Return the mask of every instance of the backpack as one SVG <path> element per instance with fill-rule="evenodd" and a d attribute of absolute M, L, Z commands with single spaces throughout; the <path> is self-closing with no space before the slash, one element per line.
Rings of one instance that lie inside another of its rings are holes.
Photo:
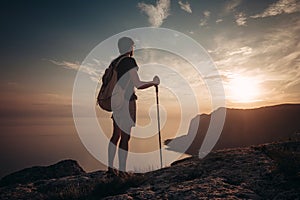
<path fill-rule="evenodd" d="M 102 77 L 102 84 L 99 92 L 97 98 L 97 103 L 103 110 L 111 112 L 113 110 L 115 110 L 119 107 L 121 107 L 122 101 L 123 103 L 124 94 L 123 90 L 119 87 L 114 90 L 118 80 L 117 79 L 117 71 L 116 69 L 119 64 L 124 57 L 125 59 L 125 56 L 120 58 L 119 59 L 114 65 L 112 61 L 109 66 L 105 71 L 103 76 Z M 113 92 L 115 93 L 119 93 L 118 102 L 115 101 L 117 100 L 114 100 L 114 104 L 118 104 L 119 105 L 112 105 L 112 97 L 114 95 Z M 115 108 L 113 109 L 112 106 Z"/>

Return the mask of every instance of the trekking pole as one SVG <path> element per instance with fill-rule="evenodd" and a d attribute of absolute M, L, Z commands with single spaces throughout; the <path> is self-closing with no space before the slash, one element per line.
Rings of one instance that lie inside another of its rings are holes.
<path fill-rule="evenodd" d="M 163 168 L 162 155 L 161 139 L 160 124 L 160 120 L 159 107 L 158 92 L 158 85 L 155 85 L 156 92 L 156 96 L 157 110 L 158 126 L 159 140 L 160 156 L 161 168 Z"/>

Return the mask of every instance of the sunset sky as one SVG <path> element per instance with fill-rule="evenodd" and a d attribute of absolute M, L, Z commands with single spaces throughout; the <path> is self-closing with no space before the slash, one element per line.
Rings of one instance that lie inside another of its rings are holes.
<path fill-rule="evenodd" d="M 222 78 L 226 97 L 226 106 L 234 108 L 248 108 L 287 103 L 300 103 L 300 0 L 237 0 L 215 1 L 195 0 L 181 1 L 175 0 L 141 1 L 135 0 L 99 1 L 22 1 L 6 0 L 1 2 L 0 11 L 1 75 L 0 85 L 1 91 L 0 120 L 0 176 L 28 166 L 51 164 L 65 158 L 76 159 L 87 170 L 101 169 L 101 164 L 89 155 L 77 136 L 72 116 L 72 96 L 73 86 L 77 71 L 81 63 L 93 48 L 106 39 L 116 34 L 130 29 L 142 27 L 159 27 L 171 29 L 184 33 L 202 45 L 215 63 Z M 204 86 L 198 97 L 203 103 L 203 113 L 210 113 L 209 99 Z M 165 57 L 161 62 L 175 67 L 180 65 L 184 71 L 184 66 L 179 61 Z M 137 53 L 136 58 L 139 65 L 147 64 L 147 52 Z M 171 102 L 167 95 L 161 95 L 162 103 Z M 141 103 L 151 94 L 147 90 L 141 98 Z M 152 52 L 152 56 L 157 56 L 157 52 Z"/>

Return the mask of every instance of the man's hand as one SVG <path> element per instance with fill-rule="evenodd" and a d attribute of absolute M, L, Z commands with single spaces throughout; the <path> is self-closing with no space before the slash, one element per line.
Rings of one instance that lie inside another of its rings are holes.
<path fill-rule="evenodd" d="M 158 76 L 155 76 L 153 79 L 153 84 L 155 85 L 159 85 L 160 84 L 160 80 Z"/>

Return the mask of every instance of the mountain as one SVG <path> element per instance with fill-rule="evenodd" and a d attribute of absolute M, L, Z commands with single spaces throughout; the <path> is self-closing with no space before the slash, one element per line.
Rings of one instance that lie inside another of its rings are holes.
<path fill-rule="evenodd" d="M 0 200 L 20 199 L 45 200 L 59 199 L 63 200 L 72 199 L 105 199 L 109 200 L 118 199 L 299 199 L 300 195 L 300 141 L 289 141 L 287 142 L 273 143 L 241 148 L 229 149 L 214 151 L 204 158 L 192 157 L 175 162 L 169 167 L 143 174 L 131 174 L 126 177 L 110 176 L 103 171 L 87 173 L 83 171 L 76 161 L 69 160 L 60 162 L 48 167 L 35 167 L 20 171 L 7 176 L 0 180 Z M 31 180 L 30 177 L 36 177 Z"/>
<path fill-rule="evenodd" d="M 285 104 L 280 105 L 251 109 L 226 109 L 226 116 L 224 126 L 219 139 L 213 149 L 214 150 L 229 148 L 243 147 L 277 141 L 284 140 L 295 137 L 300 134 L 300 104 Z M 180 152 L 192 155 L 197 155 L 204 139 L 211 119 L 211 115 L 202 114 L 197 116 L 191 120 L 188 134 L 177 138 L 165 140 L 165 143 L 168 147 L 169 150 Z M 225 108 L 221 108 L 212 113 L 217 115 L 221 112 L 223 112 Z M 182 145 L 191 144 L 187 150 L 184 150 L 185 146 Z M 189 141 L 193 141 L 190 144 Z"/>

